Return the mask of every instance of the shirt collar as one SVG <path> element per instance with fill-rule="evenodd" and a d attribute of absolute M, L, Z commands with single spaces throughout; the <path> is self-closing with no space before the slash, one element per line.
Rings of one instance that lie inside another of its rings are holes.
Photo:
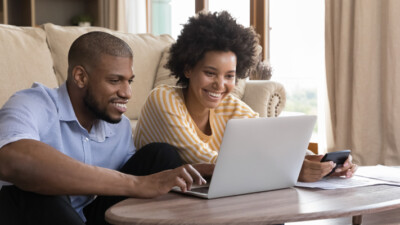
<path fill-rule="evenodd" d="M 71 101 L 67 90 L 66 83 L 64 83 L 58 88 L 57 92 L 58 96 L 58 101 L 56 101 L 56 104 L 58 109 L 59 119 L 62 121 L 78 121 L 76 117 L 75 113 L 73 109 Z"/>
<path fill-rule="evenodd" d="M 77 118 L 73 109 L 71 101 L 67 90 L 66 81 L 57 90 L 58 97 L 58 101 L 56 103 L 58 109 L 59 121 L 70 122 L 74 121 L 86 132 L 88 131 L 82 127 Z M 115 132 L 112 128 L 112 125 L 102 120 L 99 120 L 98 123 L 94 124 L 92 128 L 90 133 L 86 133 L 90 138 L 90 139 L 98 142 L 102 142 L 108 137 L 114 136 Z"/>

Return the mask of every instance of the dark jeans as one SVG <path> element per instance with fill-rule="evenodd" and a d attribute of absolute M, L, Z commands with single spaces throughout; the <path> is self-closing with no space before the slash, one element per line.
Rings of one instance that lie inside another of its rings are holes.
<path fill-rule="evenodd" d="M 83 225 L 85 224 L 74 209 L 72 207 L 68 196 L 52 196 L 36 194 L 31 192 L 24 191 L 15 186 L 3 186 L 0 192 L 0 224 L 9 225 L 43 225 L 52 224 L 63 225 L 72 224 Z M 176 150 L 176 148 L 170 145 L 161 143 L 153 143 L 145 146 L 129 159 L 127 163 L 122 167 L 121 172 L 136 175 L 147 175 L 168 169 L 172 169 L 182 165 L 182 161 Z M 122 196 L 98 196 L 94 201 L 84 208 L 84 213 L 87 219 L 86 225 L 94 224 L 99 225 L 104 224 L 108 224 L 105 220 L 104 215 L 106 210 L 113 205 L 128 197 Z"/>

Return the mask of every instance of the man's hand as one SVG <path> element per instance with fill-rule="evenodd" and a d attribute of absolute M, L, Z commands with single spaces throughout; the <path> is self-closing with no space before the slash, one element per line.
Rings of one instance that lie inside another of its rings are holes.
<path fill-rule="evenodd" d="M 156 197 L 160 195 L 168 193 L 174 186 L 180 187 L 182 191 L 186 191 L 191 189 L 193 183 L 200 185 L 206 184 L 206 180 L 201 176 L 199 172 L 190 165 L 187 164 L 172 170 L 166 170 L 161 172 L 146 176 L 139 176 L 135 177 L 134 192 L 132 196 L 136 197 L 149 198 Z"/>
<path fill-rule="evenodd" d="M 330 176 L 344 176 L 347 178 L 351 178 L 356 171 L 358 167 L 357 165 L 352 163 L 352 157 L 350 154 L 348 158 L 345 162 L 342 167 L 337 168 Z"/>
<path fill-rule="evenodd" d="M 331 161 L 327 162 L 320 162 L 321 158 L 322 159 L 323 155 L 307 155 L 304 160 L 303 163 L 298 180 L 302 182 L 314 182 L 319 180 L 329 173 L 336 165 L 336 164 Z"/>
<path fill-rule="evenodd" d="M 215 164 L 209 163 L 199 163 L 197 164 L 192 164 L 193 167 L 204 177 L 208 178 L 212 176 L 215 166 Z"/>

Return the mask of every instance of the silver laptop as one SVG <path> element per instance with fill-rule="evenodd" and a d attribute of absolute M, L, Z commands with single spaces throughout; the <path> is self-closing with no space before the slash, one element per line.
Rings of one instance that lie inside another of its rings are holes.
<path fill-rule="evenodd" d="M 298 178 L 299 174 L 314 126 L 316 120 L 316 116 L 290 116 L 286 117 L 261 118 L 247 119 L 232 119 L 228 121 L 224 134 L 214 172 L 208 187 L 193 187 L 192 190 L 184 193 L 207 199 L 280 189 L 286 188 L 294 186 Z M 179 187 L 174 187 L 173 190 L 180 192 Z"/>

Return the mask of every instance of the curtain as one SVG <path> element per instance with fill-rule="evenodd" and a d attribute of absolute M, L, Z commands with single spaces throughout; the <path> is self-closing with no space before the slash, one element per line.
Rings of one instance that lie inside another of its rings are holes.
<path fill-rule="evenodd" d="M 100 26 L 119 31 L 123 32 L 127 32 L 126 15 L 126 0 L 99 0 L 100 20 Z"/>
<path fill-rule="evenodd" d="M 147 23 L 146 25 L 147 17 L 147 12 L 146 1 L 142 0 L 128 0 L 126 1 L 127 15 L 127 28 L 129 33 L 147 33 Z"/>
<path fill-rule="evenodd" d="M 400 165 L 400 24 L 400 1 L 396 0 L 325 0 L 326 20 L 325 34 L 326 48 L 326 77 L 328 97 L 327 124 L 327 143 L 328 151 L 344 149 L 351 149 L 354 161 L 361 165 L 373 165 L 377 164 L 390 165 Z"/>

